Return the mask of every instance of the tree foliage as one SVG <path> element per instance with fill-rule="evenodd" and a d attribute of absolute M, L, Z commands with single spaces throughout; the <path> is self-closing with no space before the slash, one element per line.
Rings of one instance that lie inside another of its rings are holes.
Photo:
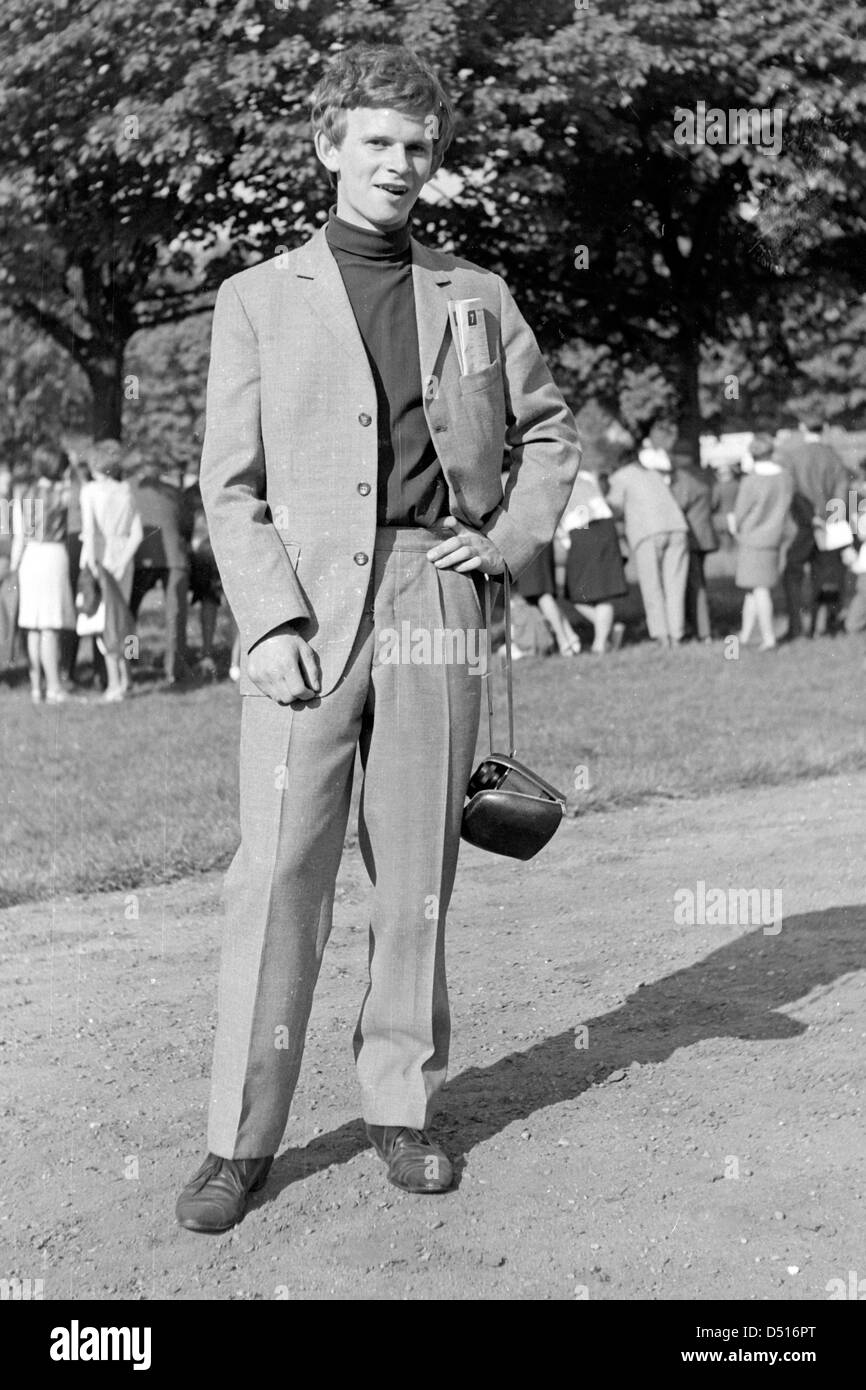
<path fill-rule="evenodd" d="M 830 410 L 849 417 L 860 409 L 866 230 L 866 51 L 855 0 L 840 0 L 825 14 L 809 0 L 771 0 L 762 10 L 739 0 L 556 0 L 187 0 L 5 0 L 0 62 L 0 297 L 21 319 L 58 343 L 85 374 L 93 394 L 95 434 L 138 433 L 149 422 L 162 440 L 173 416 L 188 439 L 193 404 L 156 411 L 158 370 L 199 370 L 198 328 L 177 337 L 166 329 L 209 304 L 215 284 L 232 270 L 304 240 L 324 217 L 331 196 L 308 133 L 308 93 L 335 47 L 360 39 L 407 42 L 440 68 L 456 97 L 460 127 L 436 201 L 418 205 L 415 231 L 430 244 L 450 245 L 505 274 L 573 396 L 599 395 L 625 408 L 639 428 L 672 402 L 693 442 L 706 411 L 722 426 L 749 408 L 771 415 L 826 389 Z M 776 109 L 783 117 L 780 153 L 757 143 L 683 145 L 675 139 L 676 113 L 701 101 L 710 109 Z M 157 349 L 142 366 L 140 398 L 128 397 L 129 350 L 138 355 L 155 329 Z M 718 367 L 733 364 L 744 385 L 739 400 L 715 392 Z"/>

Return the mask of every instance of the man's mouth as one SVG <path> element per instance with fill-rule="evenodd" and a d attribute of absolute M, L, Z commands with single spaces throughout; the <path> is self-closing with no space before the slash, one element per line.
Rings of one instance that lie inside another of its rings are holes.
<path fill-rule="evenodd" d="M 407 185 L 396 183 L 382 183 L 376 186 L 396 196 L 401 196 L 407 193 L 409 190 Z"/>

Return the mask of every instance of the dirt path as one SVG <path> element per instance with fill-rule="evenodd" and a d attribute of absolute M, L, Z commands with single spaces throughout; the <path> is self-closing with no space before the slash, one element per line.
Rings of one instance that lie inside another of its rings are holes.
<path fill-rule="evenodd" d="M 0 1275 L 44 1280 L 44 1298 L 231 1298 L 827 1299 L 830 1279 L 866 1278 L 865 1143 L 862 1111 L 866 942 L 863 835 L 866 824 L 866 775 L 691 801 L 667 803 L 569 823 L 539 859 L 525 866 L 465 849 L 449 924 L 454 1046 L 437 1133 L 461 1160 L 460 1188 L 443 1198 L 412 1198 L 387 1185 L 358 1119 L 350 1043 L 366 966 L 365 879 L 356 849 L 344 859 L 335 918 L 285 1149 L 242 1226 L 222 1238 L 195 1237 L 173 1224 L 174 1195 L 201 1158 L 220 931 L 219 876 L 193 879 L 134 896 L 117 894 L 17 907 L 1 913 L 5 1167 L 0 1213 Z M 782 925 L 688 925 L 675 922 L 675 893 L 715 888 L 776 890 L 782 894 Z"/>

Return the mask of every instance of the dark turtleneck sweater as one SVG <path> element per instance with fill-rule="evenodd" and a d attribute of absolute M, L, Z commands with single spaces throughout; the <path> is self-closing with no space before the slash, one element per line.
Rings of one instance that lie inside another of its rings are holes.
<path fill-rule="evenodd" d="M 365 229 L 340 219 L 332 206 L 325 235 L 338 265 L 370 363 L 377 396 L 378 448 L 377 525 L 425 526 L 448 514 L 447 485 L 431 439 L 423 409 L 409 226 L 383 232 Z"/>

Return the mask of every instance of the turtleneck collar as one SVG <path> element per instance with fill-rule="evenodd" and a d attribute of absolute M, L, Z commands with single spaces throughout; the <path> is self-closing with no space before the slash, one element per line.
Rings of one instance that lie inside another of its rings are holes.
<path fill-rule="evenodd" d="M 326 230 L 326 238 L 330 246 L 355 256 L 377 261 L 405 261 L 410 250 L 411 231 L 408 220 L 402 227 L 383 231 L 367 229 L 348 222 L 338 216 L 335 205 L 329 209 L 329 218 Z"/>

